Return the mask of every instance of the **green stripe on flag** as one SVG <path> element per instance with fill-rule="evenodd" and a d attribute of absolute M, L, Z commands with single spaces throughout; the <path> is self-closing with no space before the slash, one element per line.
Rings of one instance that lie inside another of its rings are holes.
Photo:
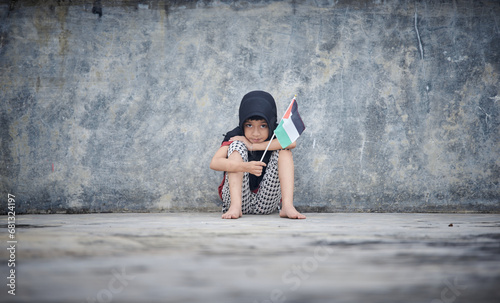
<path fill-rule="evenodd" d="M 284 148 L 288 147 L 292 143 L 286 131 L 283 126 L 284 122 L 284 120 L 282 120 L 277 127 L 274 132 L 275 136 L 276 136 L 282 148 Z"/>

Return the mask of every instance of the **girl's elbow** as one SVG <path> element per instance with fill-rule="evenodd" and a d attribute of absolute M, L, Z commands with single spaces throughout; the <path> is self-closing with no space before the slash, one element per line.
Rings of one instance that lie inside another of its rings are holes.
<path fill-rule="evenodd" d="M 292 149 L 296 148 L 297 145 L 296 141 L 294 142 L 287 147 L 287 149 Z"/>
<path fill-rule="evenodd" d="M 210 168 L 210 169 L 214 170 L 218 170 L 216 168 L 216 166 L 213 159 L 212 159 L 209 166 Z"/>
<path fill-rule="evenodd" d="M 224 171 L 224 167 L 222 163 L 217 159 L 212 159 L 212 160 L 209 165 L 210 169 L 217 171 Z"/>

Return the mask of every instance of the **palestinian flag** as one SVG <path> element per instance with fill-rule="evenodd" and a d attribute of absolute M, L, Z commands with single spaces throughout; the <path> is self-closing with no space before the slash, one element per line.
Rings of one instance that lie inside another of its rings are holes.
<path fill-rule="evenodd" d="M 275 130 L 274 133 L 283 149 L 285 148 L 297 140 L 297 139 L 302 133 L 305 129 L 305 126 L 299 114 L 298 107 L 295 96 L 292 101 L 279 124 Z"/>

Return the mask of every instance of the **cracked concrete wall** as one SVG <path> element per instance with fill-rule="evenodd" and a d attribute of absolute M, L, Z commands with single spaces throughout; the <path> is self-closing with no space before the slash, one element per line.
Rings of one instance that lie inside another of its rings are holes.
<path fill-rule="evenodd" d="M 15 194 L 18 213 L 136 211 L 221 210 L 216 188 L 223 174 L 209 170 L 208 164 L 226 131 L 236 126 L 239 101 L 245 93 L 258 88 L 274 94 L 281 114 L 296 92 L 301 115 L 307 126 L 293 154 L 296 164 L 295 203 L 302 211 L 499 211 L 500 3 L 496 1 L 318 1 L 306 0 L 284 1 L 0 1 L 0 112 L 1 192 Z M 7 197 L 3 199 L 1 212 L 6 212 Z"/>

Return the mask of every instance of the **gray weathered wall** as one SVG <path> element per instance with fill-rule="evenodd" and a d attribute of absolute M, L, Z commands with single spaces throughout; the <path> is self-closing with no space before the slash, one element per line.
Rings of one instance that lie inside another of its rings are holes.
<path fill-rule="evenodd" d="M 0 1 L 0 131 L 1 213 L 6 211 L 7 192 L 16 195 L 17 212 L 66 212 L 221 210 L 216 188 L 221 180 L 221 173 L 209 170 L 209 161 L 221 142 L 222 134 L 236 125 L 239 99 L 249 90 L 260 89 L 272 92 L 282 113 L 296 92 L 300 111 L 307 128 L 294 152 L 296 164 L 296 204 L 302 211 L 500 211 L 499 177 L 500 173 L 499 118 L 500 96 L 500 1 L 335 1 L 331 0 L 261 1 L 53 1 Z"/>

